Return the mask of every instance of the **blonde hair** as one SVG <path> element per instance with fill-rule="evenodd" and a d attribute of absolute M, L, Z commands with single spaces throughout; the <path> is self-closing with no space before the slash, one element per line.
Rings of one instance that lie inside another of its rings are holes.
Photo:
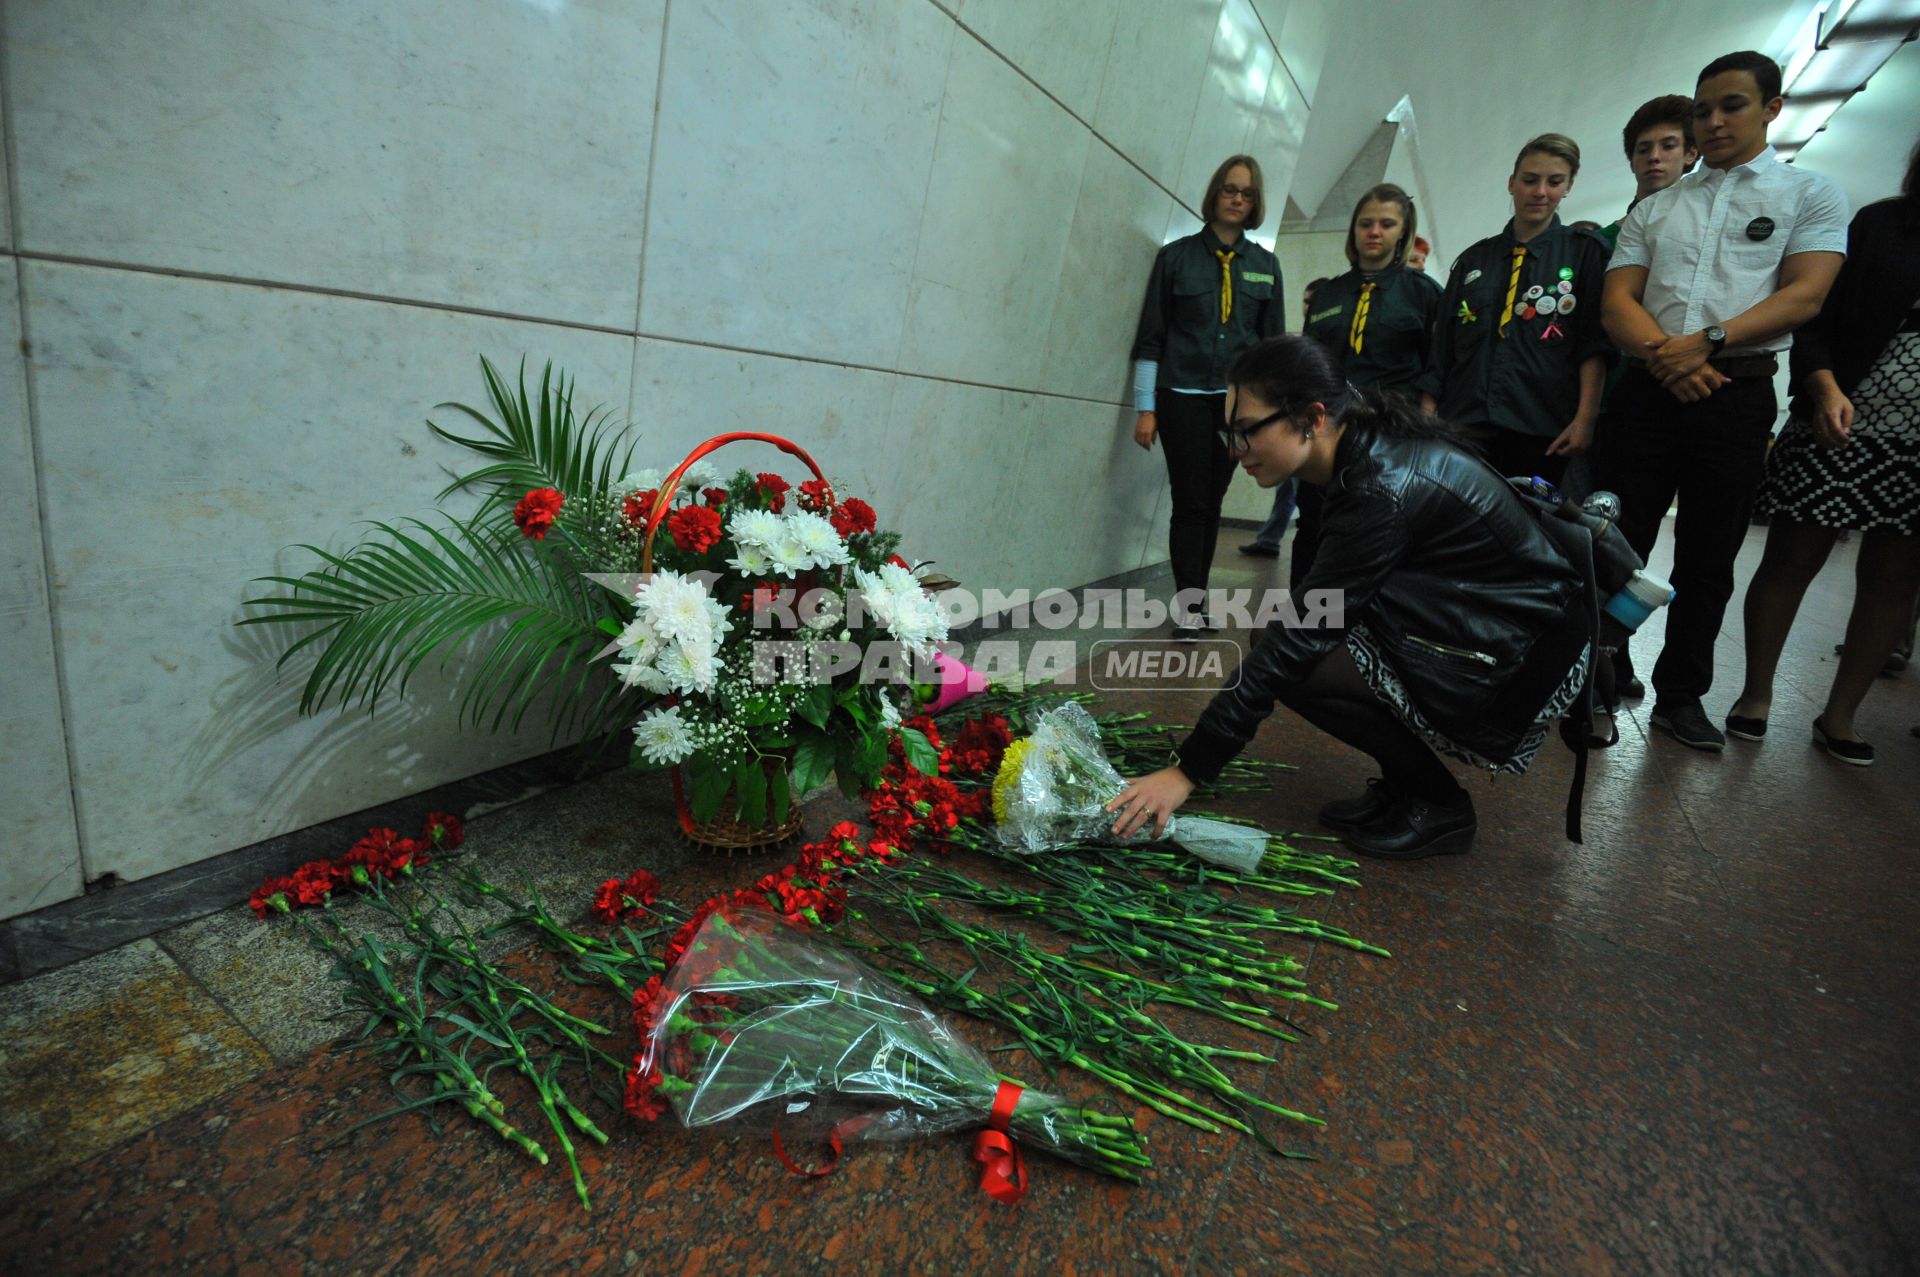
<path fill-rule="evenodd" d="M 1517 173 L 1527 155 L 1539 153 L 1561 159 L 1569 165 L 1569 178 L 1576 177 L 1580 166 L 1580 147 L 1571 137 L 1558 133 L 1544 133 L 1529 140 L 1519 151 L 1514 162 L 1513 172 Z"/>
<path fill-rule="evenodd" d="M 1369 189 L 1361 195 L 1350 218 L 1345 248 L 1345 256 L 1351 265 L 1358 265 L 1355 229 L 1360 214 L 1368 203 L 1391 203 L 1399 206 L 1404 224 L 1401 235 L 1394 248 L 1390 261 L 1392 265 L 1402 264 L 1413 246 L 1421 242 L 1416 235 L 1417 223 L 1417 212 L 1412 196 L 1397 184 L 1383 183 Z"/>

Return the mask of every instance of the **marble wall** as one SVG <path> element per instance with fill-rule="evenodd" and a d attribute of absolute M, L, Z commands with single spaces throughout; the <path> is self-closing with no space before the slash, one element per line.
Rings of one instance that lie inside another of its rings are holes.
<path fill-rule="evenodd" d="M 491 738 L 454 732 L 452 688 L 430 678 L 377 714 L 300 719 L 265 635 L 233 628 L 251 578 L 303 565 L 295 543 L 347 544 L 355 521 L 425 512 L 455 455 L 424 426 L 442 400 L 481 400 L 477 359 L 554 361 L 578 376 L 579 395 L 633 422 L 651 459 L 669 464 L 710 433 L 756 427 L 797 438 L 955 577 L 984 587 L 1076 585 L 1164 557 L 1163 469 L 1127 439 L 1126 356 L 1145 272 L 1160 243 L 1193 229 L 1201 187 L 1220 156 L 1249 148 L 1264 162 L 1277 221 L 1327 43 L 1324 0 L 340 0 L 10 0 L 3 15 L 7 201 L 0 201 L 0 492 L 11 515 L 0 538 L 1 918 L 77 895 L 88 878 L 147 876 L 549 747 L 544 730 Z"/>

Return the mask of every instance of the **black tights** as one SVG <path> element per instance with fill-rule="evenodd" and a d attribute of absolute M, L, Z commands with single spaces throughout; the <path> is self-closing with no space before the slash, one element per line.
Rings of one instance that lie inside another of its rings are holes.
<path fill-rule="evenodd" d="M 1457 805 L 1467 797 L 1441 759 L 1374 694 L 1360 674 L 1344 643 L 1325 656 L 1306 678 L 1280 695 L 1279 702 L 1324 732 L 1374 758 L 1389 789 L 1398 795 L 1445 805 Z"/>

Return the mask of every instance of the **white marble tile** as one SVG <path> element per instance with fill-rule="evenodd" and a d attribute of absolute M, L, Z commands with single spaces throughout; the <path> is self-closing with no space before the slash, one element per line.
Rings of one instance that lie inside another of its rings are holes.
<path fill-rule="evenodd" d="M 1262 111 L 1275 66 L 1274 50 L 1249 0 L 1222 0 L 1176 190 L 1185 198 L 1200 199 L 1215 168 L 1228 156 L 1246 152 L 1256 117 Z M 1267 221 L 1276 220 L 1271 204 Z"/>
<path fill-rule="evenodd" d="M 785 437 L 812 455 L 831 480 L 873 505 L 885 524 L 898 512 L 901 454 L 888 439 L 888 407 L 894 375 L 815 361 L 716 349 L 642 338 L 635 348 L 630 415 L 641 443 L 635 464 L 668 469 L 678 465 L 695 445 L 724 432 L 749 431 Z M 742 441 L 711 454 L 712 463 L 730 472 L 737 467 L 781 473 L 796 483 L 808 477 L 804 464 L 769 445 Z"/>
<path fill-rule="evenodd" d="M 1280 58 L 1310 105 L 1316 98 L 1337 16 L 1335 0 L 1288 0 L 1283 21 L 1278 29 L 1271 32 L 1279 43 Z"/>
<path fill-rule="evenodd" d="M 1130 378 L 1128 355 L 1134 337 L 1146 279 L 1159 248 L 1172 202 L 1163 191 L 1103 143 L 1095 141 L 1088 153 L 1062 273 L 1048 324 L 1041 387 L 1052 392 L 1116 402 L 1127 398 Z"/>
<path fill-rule="evenodd" d="M 644 200 L 664 0 L 594 5 L 485 0 L 158 0 L 144 4 L 10 6 L 6 30 L 22 245 L 40 251 L 417 299 L 631 329 L 635 314 Z"/>
<path fill-rule="evenodd" d="M 5 180 L 0 182 L 0 248 L 13 246 L 11 205 L 12 177 L 4 146 L 0 146 L 0 177 Z M 0 140 L 7 136 L 7 117 L 4 95 L 0 95 Z M 0 28 L 0 41 L 4 40 L 5 30 Z M 0 48 L 0 57 L 4 57 L 4 50 Z"/>
<path fill-rule="evenodd" d="M 1133 411 L 1118 406 L 1043 396 L 1036 398 L 1031 421 L 1032 442 L 1019 473 L 1006 476 L 1018 515 L 1011 521 L 1019 543 L 1027 548 L 1030 577 L 1020 582 L 1031 588 L 1073 588 L 1140 566 L 1142 542 L 1159 492 L 1166 486 L 1164 464 L 1160 453 L 1143 451 L 1132 440 Z"/>
<path fill-rule="evenodd" d="M 993 49 L 1005 56 L 1083 120 L 1091 121 L 1097 109 L 1120 0 L 1051 0 L 1043 5 L 1032 0 L 970 0 L 959 12 L 962 23 Z"/>
<path fill-rule="evenodd" d="M 1045 349 L 1045 329 L 1061 274 L 1090 136 L 1089 131 L 978 43 L 964 39 L 955 45 L 924 219 L 920 228 L 908 320 L 896 366 L 903 372 L 931 373 L 1007 387 L 1030 388 L 1039 381 Z"/>
<path fill-rule="evenodd" d="M 1030 570 L 1025 548 L 1033 515 L 1019 508 L 1017 497 L 1033 428 L 1034 396 L 914 377 L 896 377 L 886 435 L 896 468 L 893 524 L 903 533 L 903 553 L 916 560 L 930 559 L 972 591 L 1016 588 Z"/>
<path fill-rule="evenodd" d="M 426 670 L 405 701 L 384 702 L 376 717 L 330 711 L 304 722 L 293 713 L 302 673 L 293 666 L 276 681 L 271 664 L 285 637 L 233 626 L 259 575 L 306 571 L 312 556 L 282 547 L 310 541 L 339 550 L 361 536 L 355 522 L 430 513 L 449 466 L 473 467 L 472 455 L 431 437 L 425 417 L 453 427 L 463 420 L 434 406 L 450 399 L 485 405 L 478 355 L 511 369 L 524 353 L 535 370 L 549 357 L 577 378 L 576 408 L 600 401 L 620 412 L 628 402 L 632 338 L 443 311 L 90 267 L 35 263 L 24 266 L 56 603 L 68 686 L 74 777 L 90 870 L 137 878 L 547 749 L 545 724 L 503 737 L 455 732 L 456 693 Z"/>
<path fill-rule="evenodd" d="M 952 43 L 959 37 L 952 22 L 926 3 L 863 4 L 853 0 L 682 0 L 670 21 L 641 308 L 643 333 L 888 366 L 897 353 Z"/>
<path fill-rule="evenodd" d="M 0 535 L 0 760 L 0 821 L 5 823 L 8 852 L 0 856 L 0 919 L 80 895 L 83 879 L 62 725 L 22 361 L 20 355 L 18 276 L 14 259 L 0 259 L 0 498 L 0 506 L 9 512 L 6 531 Z"/>
<path fill-rule="evenodd" d="M 1122 0 L 1094 124 L 1104 138 L 1167 187 L 1177 187 L 1186 156 L 1186 146 L 1214 38 L 1222 0 Z M 1204 189 L 1176 190 L 1175 197 L 1197 205 Z"/>
<path fill-rule="evenodd" d="M 1257 115 L 1248 143 L 1248 151 L 1260 161 L 1265 179 L 1267 220 L 1258 237 L 1269 241 L 1283 218 L 1286 199 L 1294 173 L 1298 166 L 1308 114 L 1307 104 L 1290 77 L 1283 70 L 1278 69 L 1269 79 L 1264 102 Z"/>

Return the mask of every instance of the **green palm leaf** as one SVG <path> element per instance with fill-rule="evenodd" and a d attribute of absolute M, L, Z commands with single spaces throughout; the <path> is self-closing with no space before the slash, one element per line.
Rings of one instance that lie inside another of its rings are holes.
<path fill-rule="evenodd" d="M 483 357 L 481 365 L 495 417 L 463 403 L 446 403 L 438 406 L 462 413 L 482 428 L 477 436 L 462 436 L 429 421 L 434 435 L 490 458 L 490 464 L 455 477 L 439 495 L 441 500 L 458 491 L 477 490 L 484 496 L 479 516 L 496 522 L 530 489 L 552 486 L 570 498 L 610 491 L 615 481 L 629 470 L 635 444 L 627 439 L 627 428 L 617 425 L 608 411 L 596 408 L 577 421 L 573 404 L 574 383 L 548 363 L 542 370 L 537 397 L 529 397 L 524 359 L 520 367 L 517 388 L 509 388 L 494 365 Z M 561 519 L 591 514 L 587 508 L 570 502 Z"/>
<path fill-rule="evenodd" d="M 344 555 L 306 545 L 324 564 L 301 576 L 260 577 L 285 591 L 247 599 L 246 606 L 270 610 L 243 618 L 239 624 L 303 625 L 310 628 L 282 653 L 280 665 L 308 647 L 319 653 L 303 689 L 300 712 L 309 714 L 331 703 L 374 709 L 383 693 L 403 694 L 413 673 L 437 653 L 441 669 L 458 654 L 466 658 L 460 723 L 516 730 L 539 694 L 551 692 L 554 737 L 576 727 L 592 734 L 610 730 L 631 707 L 622 704 L 626 689 L 594 657 L 607 643 L 607 625 L 618 626 L 611 595 L 586 580 L 551 547 L 506 535 L 480 517 L 464 521 L 447 516 L 444 528 L 416 520 L 372 524 L 377 531 Z"/>

